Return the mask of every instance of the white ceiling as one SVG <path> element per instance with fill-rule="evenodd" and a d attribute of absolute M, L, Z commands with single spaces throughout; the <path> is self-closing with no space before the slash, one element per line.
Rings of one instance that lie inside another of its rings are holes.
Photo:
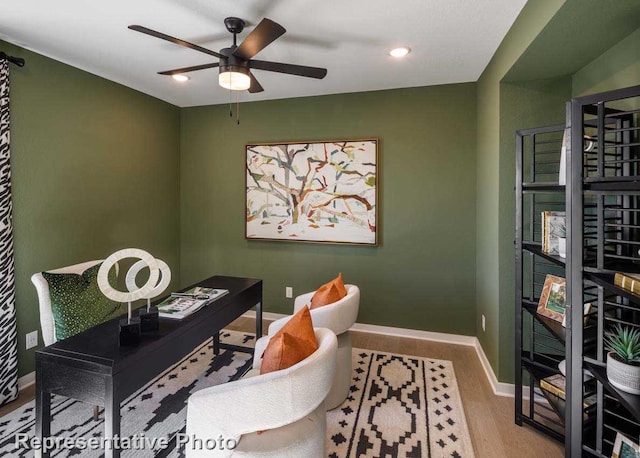
<path fill-rule="evenodd" d="M 217 68 L 190 73 L 191 81 L 182 84 L 155 72 L 216 61 L 214 57 L 127 29 L 129 24 L 138 24 L 216 51 L 231 44 L 233 36 L 224 28 L 223 19 L 228 16 L 238 16 L 250 24 L 239 37 L 240 42 L 264 16 L 286 27 L 287 33 L 257 55 L 257 59 L 328 68 L 328 76 L 321 80 L 253 70 L 265 91 L 257 94 L 239 93 L 239 101 L 273 99 L 476 81 L 527 0 L 106 0 L 3 0 L 0 5 L 0 38 L 4 40 L 135 89 L 181 107 L 228 103 L 230 93 L 217 85 Z M 386 55 L 390 48 L 407 45 L 413 51 L 401 61 Z"/>

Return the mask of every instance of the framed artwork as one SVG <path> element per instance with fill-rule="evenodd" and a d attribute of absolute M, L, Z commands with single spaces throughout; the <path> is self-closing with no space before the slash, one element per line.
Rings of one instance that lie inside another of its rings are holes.
<path fill-rule="evenodd" d="M 373 139 L 351 140 L 257 144 L 246 144 L 246 215 L 245 238 L 250 239 L 373 245 L 378 245 L 377 176 L 378 139 Z"/>
<path fill-rule="evenodd" d="M 547 275 L 545 279 L 538 306 L 537 313 L 548 317 L 556 321 L 563 322 L 566 308 L 566 279 L 552 275 Z"/>
<path fill-rule="evenodd" d="M 612 454 L 612 458 L 636 458 L 640 457 L 640 446 L 629 439 L 623 434 L 617 433 Z"/>

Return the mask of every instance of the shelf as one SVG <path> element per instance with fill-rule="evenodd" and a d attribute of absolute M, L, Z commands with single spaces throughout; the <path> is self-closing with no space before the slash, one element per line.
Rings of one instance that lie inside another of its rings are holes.
<path fill-rule="evenodd" d="M 541 315 L 537 313 L 538 302 L 531 301 L 527 299 L 522 299 L 523 308 L 525 309 L 539 321 L 544 327 L 549 332 L 561 342 L 564 344 L 566 341 L 566 328 L 559 322 L 545 316 Z"/>
<path fill-rule="evenodd" d="M 620 194 L 640 194 L 640 177 L 627 177 L 625 181 L 625 177 L 612 177 L 609 179 L 600 178 L 596 179 L 586 179 L 582 189 L 588 193 L 597 193 Z"/>
<path fill-rule="evenodd" d="M 540 243 L 532 242 L 523 242 L 522 245 L 524 250 L 525 250 L 543 258 L 554 263 L 559 266 L 565 267 L 566 263 L 566 259 L 558 256 L 548 254 L 543 251 Z"/>
<path fill-rule="evenodd" d="M 635 304 L 640 308 L 640 296 L 634 294 L 629 291 L 625 290 L 614 284 L 614 274 L 599 273 L 589 272 L 585 272 L 585 277 L 590 280 L 594 283 L 607 289 L 622 297 L 631 301 Z"/>
<path fill-rule="evenodd" d="M 618 400 L 634 417 L 636 421 L 640 421 L 640 395 L 635 395 L 623 392 L 612 386 L 609 382 L 606 373 L 606 367 L 601 366 L 585 360 L 584 363 L 584 367 L 590 371 L 594 376 L 612 396 Z"/>
<path fill-rule="evenodd" d="M 559 357 L 563 360 L 562 355 L 549 355 L 541 353 L 535 353 L 533 359 L 529 356 L 529 351 L 522 350 L 522 363 L 537 380 L 559 373 L 558 364 L 560 362 L 551 356 Z"/>
<path fill-rule="evenodd" d="M 554 411 L 562 421 L 564 424 L 565 420 L 566 401 L 554 394 L 549 392 L 542 388 L 540 388 L 540 391 L 549 404 L 553 409 Z"/>
<path fill-rule="evenodd" d="M 533 183 L 523 183 L 522 188 L 523 192 L 560 192 L 564 193 L 566 189 L 566 185 L 560 185 L 556 182 L 543 182 Z"/>
<path fill-rule="evenodd" d="M 545 316 L 537 313 L 538 301 L 533 301 L 523 298 L 522 301 L 523 308 L 526 310 L 537 320 L 557 339 L 564 344 L 566 341 L 566 328 L 559 322 Z M 597 329 L 592 326 L 584 328 L 583 337 L 585 345 L 585 349 L 589 348 L 591 343 L 596 341 L 597 333 Z"/>

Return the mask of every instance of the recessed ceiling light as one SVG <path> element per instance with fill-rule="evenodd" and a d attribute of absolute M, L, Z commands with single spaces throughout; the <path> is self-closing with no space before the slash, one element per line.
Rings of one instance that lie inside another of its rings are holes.
<path fill-rule="evenodd" d="M 401 47 L 393 49 L 388 54 L 394 57 L 403 57 L 410 53 L 410 51 L 411 51 L 409 47 Z"/>
<path fill-rule="evenodd" d="M 171 76 L 173 77 L 172 78 L 177 81 L 182 82 L 188 81 L 190 78 L 189 76 L 182 74 L 175 74 Z"/>

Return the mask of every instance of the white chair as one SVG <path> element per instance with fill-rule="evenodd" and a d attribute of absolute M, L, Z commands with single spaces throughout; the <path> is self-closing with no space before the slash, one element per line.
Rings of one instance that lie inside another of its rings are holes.
<path fill-rule="evenodd" d="M 39 304 L 40 320 L 42 331 L 42 337 L 46 347 L 58 341 L 55 332 L 54 319 L 52 311 L 50 292 L 48 283 L 41 272 L 32 275 L 31 280 L 35 287 L 38 295 Z M 48 273 L 63 274 L 81 274 L 88 269 L 104 261 L 102 260 L 93 260 L 69 266 L 47 271 Z M 118 270 L 118 266 L 116 263 L 115 270 L 117 276 Z"/>
<path fill-rule="evenodd" d="M 31 280 L 35 287 L 37 292 L 39 304 L 40 321 L 42 332 L 42 338 L 45 346 L 49 346 L 58 341 L 55 333 L 55 329 L 49 285 L 41 272 L 31 275 Z M 81 274 L 88 269 L 104 261 L 102 260 L 93 260 L 69 266 L 47 271 L 48 273 L 67 274 Z M 99 407 L 94 405 L 93 414 L 94 420 L 99 420 Z M 118 266 L 116 263 L 115 269 L 117 276 L 118 270 Z"/>
<path fill-rule="evenodd" d="M 319 347 L 315 352 L 302 361 L 289 368 L 260 375 L 261 357 L 271 336 L 265 336 L 257 341 L 253 369 L 240 380 L 201 390 L 193 394 L 188 400 L 186 436 L 190 440 L 185 446 L 186 458 L 241 456 L 245 457 L 314 458 L 325 457 L 326 411 L 324 400 L 331 387 L 336 363 L 337 339 L 334 333 L 327 329 L 315 329 L 315 334 Z M 219 444 L 218 439 L 222 438 L 223 449 L 217 446 L 208 450 L 198 444 Z M 236 446 L 232 451 L 223 445 L 236 440 Z"/>
<path fill-rule="evenodd" d="M 341 405 L 348 395 L 351 384 L 352 370 L 352 349 L 349 328 L 356 322 L 359 309 L 360 291 L 358 286 L 346 284 L 347 296 L 336 302 L 310 310 L 313 326 L 331 329 L 336 334 L 338 339 L 337 362 L 335 377 L 332 388 L 326 400 L 327 409 L 331 410 Z M 294 304 L 294 314 L 298 312 L 301 308 L 311 303 L 311 299 L 315 292 L 310 292 L 296 297 Z M 273 322 L 269 327 L 268 334 L 272 335 L 282 328 L 291 316 Z"/>

